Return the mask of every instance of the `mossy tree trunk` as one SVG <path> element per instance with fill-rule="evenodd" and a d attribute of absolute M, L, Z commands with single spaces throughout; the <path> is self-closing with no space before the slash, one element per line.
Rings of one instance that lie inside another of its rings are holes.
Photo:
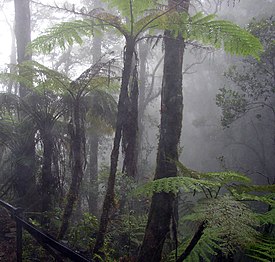
<path fill-rule="evenodd" d="M 54 142 L 52 134 L 52 123 L 49 121 L 45 121 L 45 123 L 44 128 L 40 130 L 41 133 L 41 137 L 43 145 L 43 161 L 42 165 L 41 184 L 41 199 L 42 197 L 41 210 L 43 212 L 49 211 L 52 209 L 53 203 L 54 192 L 55 184 L 55 180 L 52 171 L 52 161 L 54 146 Z M 44 224 L 49 222 L 50 220 L 44 217 L 43 216 L 42 223 Z"/>
<path fill-rule="evenodd" d="M 179 35 L 176 39 L 171 32 L 166 30 L 164 34 L 164 42 L 165 50 L 162 89 L 161 96 L 161 115 L 160 134 L 157 158 L 157 165 L 154 179 L 158 179 L 166 177 L 173 177 L 177 176 L 177 169 L 175 161 L 178 161 L 178 148 L 180 139 L 182 124 L 183 99 L 182 90 L 182 66 L 184 49 L 185 47 L 183 38 Z M 139 262 L 148 261 L 157 262 L 161 261 L 164 242 L 170 231 L 170 226 L 173 213 L 173 207 L 175 199 L 175 195 L 171 193 L 157 193 L 153 195 L 146 229 L 144 238 L 138 258 Z M 177 0 L 175 1 L 169 0 L 169 7 L 172 8 L 175 4 L 178 11 L 187 11 L 189 6 L 189 0 Z"/>
<path fill-rule="evenodd" d="M 30 127 L 25 127 L 29 130 L 27 131 L 22 130 L 22 140 L 19 144 L 17 155 L 15 157 L 15 176 L 16 174 L 15 188 L 18 198 L 17 204 L 24 208 L 30 208 L 34 203 L 33 199 L 35 199 L 36 190 L 35 173 L 34 175 L 35 167 L 35 151 L 34 132 L 30 132 Z M 26 46 L 30 43 L 31 39 L 31 32 L 30 9 L 30 0 L 14 0 L 15 14 L 15 32 L 17 52 L 17 60 L 18 64 L 22 63 L 22 62 L 31 60 L 32 57 L 30 52 L 26 53 Z M 19 94 L 22 99 L 27 95 L 29 91 L 27 86 L 20 84 L 19 89 Z M 25 114 L 22 110 L 19 113 L 19 120 L 23 120 Z M 19 74 L 25 78 L 26 74 L 23 69 L 20 69 Z"/>
<path fill-rule="evenodd" d="M 135 40 L 131 37 L 126 38 L 126 43 L 124 55 L 124 63 L 122 75 L 122 80 L 119 98 L 118 105 L 118 110 L 117 117 L 116 128 L 113 146 L 111 154 L 110 172 L 108 180 L 107 188 L 105 198 L 103 204 L 102 214 L 101 215 L 99 229 L 97 236 L 96 241 L 93 252 L 94 255 L 104 255 L 101 250 L 104 244 L 104 240 L 107 229 L 109 218 L 110 213 L 114 202 L 114 190 L 117 168 L 119 153 L 120 145 L 122 134 L 123 127 L 127 118 L 127 106 L 129 86 L 130 79 L 132 68 L 132 64 L 133 58 L 135 51 Z"/>
<path fill-rule="evenodd" d="M 85 135 L 82 111 L 81 104 L 81 95 L 80 93 L 73 97 L 72 98 L 72 117 L 68 127 L 70 137 L 71 145 L 71 160 L 72 178 L 68 193 L 64 210 L 62 218 L 62 222 L 58 236 L 58 239 L 62 239 L 64 236 L 68 228 L 70 219 L 72 215 L 74 206 L 78 198 L 82 179 L 84 174 L 84 161 L 85 157 L 84 155 Z M 72 90 L 76 89 L 78 87 L 72 87 Z"/>

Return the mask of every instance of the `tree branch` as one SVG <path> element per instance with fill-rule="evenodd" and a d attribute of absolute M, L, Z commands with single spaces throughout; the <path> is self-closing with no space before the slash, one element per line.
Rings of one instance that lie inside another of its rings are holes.
<path fill-rule="evenodd" d="M 205 221 L 201 223 L 195 234 L 189 244 L 186 248 L 185 250 L 176 261 L 177 262 L 181 262 L 188 257 L 201 238 L 204 232 L 205 226 L 206 226 L 206 222 Z"/>

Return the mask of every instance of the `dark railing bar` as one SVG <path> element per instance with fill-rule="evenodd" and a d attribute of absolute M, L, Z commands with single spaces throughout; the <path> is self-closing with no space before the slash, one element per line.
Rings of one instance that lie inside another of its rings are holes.
<path fill-rule="evenodd" d="M 91 262 L 91 260 L 89 260 L 77 253 L 73 251 L 67 247 L 58 242 L 52 238 L 48 236 L 42 232 L 36 229 L 34 226 L 17 216 L 15 216 L 20 222 L 25 230 L 27 230 L 34 238 L 39 240 L 46 244 L 47 244 L 56 250 L 60 252 L 67 257 L 73 260 L 73 261 L 86 262 Z"/>
<path fill-rule="evenodd" d="M 7 209 L 13 213 L 17 211 L 19 209 L 17 208 L 16 208 L 8 203 L 0 199 L 0 204 Z"/>
<path fill-rule="evenodd" d="M 0 199 L 0 205 L 1 205 L 5 208 L 11 212 L 13 219 L 15 219 L 16 223 L 17 235 L 17 261 L 22 261 L 22 227 L 30 233 L 46 250 L 50 248 L 51 250 L 51 248 L 57 251 L 61 253 L 68 258 L 74 261 L 83 262 L 92 262 L 92 260 L 89 260 L 62 244 L 55 240 L 51 237 L 45 234 L 36 228 L 31 224 L 27 222 L 20 217 L 22 212 L 22 208 L 17 208 L 4 201 Z M 58 256 L 57 253 L 56 256 Z M 51 251 L 54 252 L 53 250 Z"/>

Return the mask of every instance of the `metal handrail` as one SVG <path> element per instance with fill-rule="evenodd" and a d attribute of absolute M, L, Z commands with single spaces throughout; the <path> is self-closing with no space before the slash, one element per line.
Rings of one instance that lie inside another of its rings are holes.
<path fill-rule="evenodd" d="M 40 244 L 45 248 L 45 244 L 46 245 L 59 252 L 64 256 L 72 260 L 73 261 L 86 262 L 90 262 L 93 260 L 89 260 L 62 244 L 57 241 L 52 237 L 48 235 L 47 235 L 36 228 L 31 224 L 23 219 L 23 218 L 19 215 L 23 213 L 21 208 L 17 208 L 4 201 L 0 199 L 0 205 L 1 205 L 9 211 L 11 212 L 12 217 L 16 222 L 17 247 L 17 262 L 22 262 L 22 228 L 23 228 L 35 238 L 38 242 Z"/>

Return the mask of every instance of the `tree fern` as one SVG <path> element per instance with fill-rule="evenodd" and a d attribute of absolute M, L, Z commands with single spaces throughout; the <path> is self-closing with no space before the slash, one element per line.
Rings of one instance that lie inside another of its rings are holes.
<path fill-rule="evenodd" d="M 144 11 L 145 12 L 149 9 L 156 8 L 156 1 L 154 0 L 102 0 L 107 3 L 108 3 L 111 8 L 115 8 L 117 10 L 124 16 L 130 18 L 132 14 L 133 15 L 135 20 L 136 19 L 140 16 L 144 15 Z"/>
<path fill-rule="evenodd" d="M 248 256 L 252 258 L 257 261 L 261 261 L 266 262 L 275 261 L 275 241 L 274 237 L 273 237 L 262 236 L 257 238 L 257 241 L 256 241 L 248 248 L 247 252 Z"/>
<path fill-rule="evenodd" d="M 219 251 L 226 255 L 229 254 L 233 254 L 238 250 L 245 247 L 252 242 L 254 242 L 257 235 L 259 234 L 255 228 L 258 226 L 258 221 L 255 214 L 243 203 L 236 200 L 232 197 L 226 195 L 224 196 L 209 200 L 209 199 L 201 201 L 195 208 L 193 213 L 182 218 L 185 220 L 198 221 L 203 221 L 206 223 L 206 227 L 201 238 L 188 257 L 188 261 L 201 261 L 197 258 L 201 257 L 207 260 L 211 259 L 211 255 L 215 255 L 217 251 Z"/>
<path fill-rule="evenodd" d="M 59 24 L 47 30 L 47 32 L 33 41 L 31 45 L 31 49 L 39 50 L 45 53 L 50 52 L 56 45 L 63 49 L 68 45 L 75 43 L 81 44 L 84 36 L 91 36 L 95 30 L 100 30 L 105 29 L 105 26 L 110 26 L 117 29 L 120 33 L 126 37 L 138 38 L 139 34 L 147 30 L 151 29 L 150 33 L 153 34 L 155 29 L 162 30 L 169 30 L 174 32 L 175 36 L 181 34 L 187 42 L 198 41 L 204 44 L 210 45 L 216 48 L 222 48 L 229 53 L 239 55 L 251 55 L 259 59 L 259 54 L 262 50 L 262 46 L 259 40 L 248 32 L 232 22 L 223 20 L 215 20 L 215 15 L 210 15 L 206 16 L 201 13 L 191 16 L 184 12 L 180 14 L 174 10 L 161 11 L 156 9 L 150 12 L 133 22 L 130 27 L 126 20 L 120 17 L 102 10 L 95 12 L 90 12 L 90 19 L 72 21 Z M 151 0 L 144 4 L 144 1 L 132 1 L 128 0 L 122 1 L 112 1 L 116 7 L 122 8 L 122 15 L 128 7 L 130 2 L 140 10 L 141 7 L 148 8 L 151 4 Z"/>
<path fill-rule="evenodd" d="M 246 56 L 251 55 L 259 59 L 259 55 L 262 50 L 262 46 L 259 40 L 247 31 L 241 28 L 237 25 L 229 21 L 223 20 L 214 20 L 214 15 L 205 16 L 201 13 L 199 13 L 192 17 L 191 18 L 191 22 L 188 26 L 188 39 L 193 40 L 200 41 L 205 44 L 209 44 L 217 48 L 223 48 L 227 52 L 231 54 L 242 55 Z"/>
<path fill-rule="evenodd" d="M 213 172 L 201 173 L 187 168 L 179 162 L 177 163 L 178 171 L 178 177 L 163 178 L 153 181 L 151 181 L 144 185 L 138 188 L 135 193 L 138 195 L 146 195 L 148 196 L 154 193 L 164 192 L 177 194 L 179 192 L 202 192 L 206 193 L 208 197 L 213 197 L 217 196 L 219 192 L 222 187 L 228 188 L 231 190 L 231 185 L 238 183 L 246 184 L 252 181 L 246 176 L 242 174 L 235 172 L 230 171 L 224 172 Z"/>
<path fill-rule="evenodd" d="M 223 240 L 220 238 L 217 230 L 209 229 L 211 228 L 206 228 L 202 236 L 195 247 L 190 254 L 184 261 L 189 262 L 194 262 L 201 261 L 200 258 L 203 258 L 203 261 L 210 262 L 211 260 L 211 256 L 213 256 L 217 254 L 217 250 L 219 250 L 219 242 Z M 184 239 L 177 249 L 177 255 L 183 253 L 190 242 L 191 241 L 191 237 L 187 237 L 189 238 Z M 175 250 L 168 255 L 164 261 L 167 262 L 172 262 L 176 261 L 176 254 Z"/>
<path fill-rule="evenodd" d="M 48 53 L 52 51 L 55 47 L 59 47 L 64 50 L 68 46 L 72 45 L 74 43 L 82 44 L 83 42 L 82 36 L 93 36 L 95 28 L 94 25 L 94 21 L 90 19 L 84 19 L 82 20 L 76 20 L 68 22 L 63 22 L 56 25 L 46 30 L 44 34 L 35 39 L 31 44 L 29 48 L 33 51 L 38 51 L 44 53 Z"/>
<path fill-rule="evenodd" d="M 192 191 L 203 192 L 204 188 L 208 189 L 221 186 L 219 182 L 200 179 L 197 179 L 189 177 L 171 177 L 167 178 L 164 178 L 153 181 L 151 181 L 140 187 L 135 191 L 135 195 L 142 196 L 142 195 L 149 196 L 153 195 L 155 193 L 163 192 L 176 194 L 181 191 L 186 192 L 194 192 Z"/>

